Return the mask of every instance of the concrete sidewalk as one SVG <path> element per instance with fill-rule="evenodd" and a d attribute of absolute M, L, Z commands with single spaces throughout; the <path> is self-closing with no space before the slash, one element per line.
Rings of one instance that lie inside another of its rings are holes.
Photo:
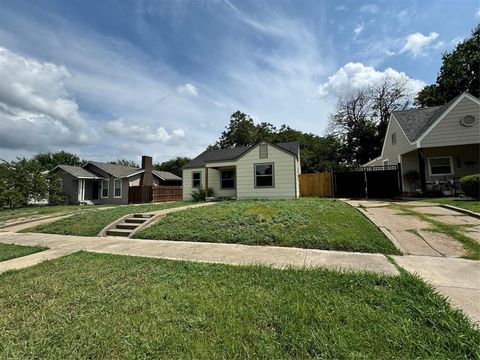
<path fill-rule="evenodd" d="M 251 265 L 256 264 L 277 267 L 324 267 L 332 269 L 340 269 L 348 271 L 367 271 L 390 275 L 398 275 L 398 270 L 388 260 L 384 255 L 294 248 L 257 246 L 217 243 L 128 239 L 121 237 L 86 237 L 30 233 L 0 233 L 0 242 L 22 245 L 38 245 L 45 246 L 56 253 L 50 253 L 49 256 L 59 257 L 73 252 L 82 250 L 94 252 L 168 259 L 238 265 Z M 41 255 L 32 254 L 21 258 L 14 259 L 0 263 L 0 272 L 30 266 L 43 261 Z"/>

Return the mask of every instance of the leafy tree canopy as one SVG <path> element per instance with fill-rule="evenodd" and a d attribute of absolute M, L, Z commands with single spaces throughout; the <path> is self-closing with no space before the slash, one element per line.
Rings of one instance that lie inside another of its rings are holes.
<path fill-rule="evenodd" d="M 209 146 L 208 149 L 213 149 L 230 148 L 242 146 L 251 146 L 256 144 L 262 140 L 266 140 L 275 143 L 294 141 L 299 141 L 301 149 L 301 164 L 303 172 L 308 172 L 325 171 L 337 166 L 342 162 L 338 150 L 340 144 L 334 136 L 327 136 L 323 137 L 293 129 L 285 124 L 278 128 L 267 122 L 256 124 L 251 117 L 237 110 L 231 117 L 229 122 L 218 141 L 214 144 Z"/>
<path fill-rule="evenodd" d="M 63 165 L 80 166 L 86 163 L 86 161 L 81 159 L 76 155 L 72 153 L 67 152 L 63 151 L 40 153 L 36 154 L 32 159 L 38 163 L 42 171 L 55 169 L 54 168 L 59 165 Z"/>
<path fill-rule="evenodd" d="M 183 166 L 187 164 L 191 159 L 187 157 L 178 157 L 171 159 L 158 164 L 155 164 L 153 167 L 155 170 L 166 171 L 170 172 L 176 175 L 181 177 L 182 175 L 182 170 Z"/>
<path fill-rule="evenodd" d="M 471 36 L 458 44 L 450 53 L 446 52 L 442 55 L 442 64 L 435 84 L 425 86 L 418 94 L 414 101 L 417 106 L 424 107 L 442 105 L 466 91 L 478 98 L 480 94 L 480 24 L 473 30 Z"/>

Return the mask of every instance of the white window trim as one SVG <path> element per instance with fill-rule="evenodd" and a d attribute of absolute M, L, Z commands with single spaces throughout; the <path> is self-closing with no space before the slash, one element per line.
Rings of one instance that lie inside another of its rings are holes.
<path fill-rule="evenodd" d="M 109 179 L 105 179 L 107 180 L 102 180 L 101 183 L 101 198 L 109 198 Z M 103 184 L 104 186 L 104 181 L 107 181 L 107 196 L 104 196 L 103 193 L 104 188 Z"/>
<path fill-rule="evenodd" d="M 200 171 L 193 171 L 192 174 L 192 189 L 201 188 L 202 186 L 202 172 Z M 198 174 L 200 175 L 199 178 L 199 184 L 198 186 L 194 186 L 194 180 L 195 182 L 194 175 L 194 174 Z"/>
<path fill-rule="evenodd" d="M 114 179 L 114 193 L 113 191 L 114 198 L 122 198 L 122 179 Z M 118 196 L 115 195 L 116 185 L 115 185 L 118 180 L 120 183 L 120 195 Z"/>
<path fill-rule="evenodd" d="M 453 157 L 451 156 L 439 156 L 435 157 L 429 157 L 428 159 L 429 171 L 429 175 L 432 176 L 441 176 L 452 175 L 454 174 L 453 169 L 454 171 L 453 162 Z M 447 158 L 449 159 L 450 167 L 450 173 L 434 174 L 432 173 L 431 160 L 432 159 L 445 159 L 443 158 Z"/>

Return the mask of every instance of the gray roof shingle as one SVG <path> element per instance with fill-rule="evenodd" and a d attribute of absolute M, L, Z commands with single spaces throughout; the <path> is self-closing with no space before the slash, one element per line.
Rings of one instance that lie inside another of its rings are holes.
<path fill-rule="evenodd" d="M 408 139 L 412 142 L 417 140 L 450 106 L 454 102 L 455 102 L 460 95 L 445 104 L 440 106 L 412 109 L 394 112 L 392 113 L 395 118 L 405 133 Z"/>
<path fill-rule="evenodd" d="M 205 151 L 185 165 L 184 168 L 196 168 L 205 166 L 205 163 L 210 162 L 235 160 L 237 158 L 254 146 L 247 146 L 245 147 L 239 147 L 227 149 L 209 150 Z M 298 153 L 299 147 L 299 143 L 295 141 L 296 142 L 289 142 L 273 144 L 291 153 L 296 156 Z"/>
<path fill-rule="evenodd" d="M 134 167 L 119 165 L 100 162 L 96 162 L 92 161 L 88 163 L 90 163 L 104 171 L 115 177 L 120 178 L 128 177 L 134 174 L 142 171 L 142 169 Z"/>
<path fill-rule="evenodd" d="M 180 181 L 182 180 L 182 178 L 172 173 L 166 171 L 152 170 L 153 174 L 158 176 L 159 177 L 164 180 L 171 181 L 175 180 Z"/>
<path fill-rule="evenodd" d="M 53 172 L 57 169 L 61 169 L 64 171 L 77 178 L 97 179 L 101 178 L 103 178 L 98 175 L 91 172 L 81 167 L 76 166 L 64 165 L 59 165 L 54 169 L 51 171 Z"/>

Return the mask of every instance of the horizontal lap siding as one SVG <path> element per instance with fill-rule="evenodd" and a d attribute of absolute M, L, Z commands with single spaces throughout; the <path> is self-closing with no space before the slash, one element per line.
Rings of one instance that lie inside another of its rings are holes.
<path fill-rule="evenodd" d="M 205 178 L 204 177 L 205 173 L 203 168 L 196 168 L 194 169 L 185 169 L 183 170 L 182 181 L 182 188 L 183 200 L 187 201 L 192 200 L 191 193 L 193 189 L 192 188 L 192 173 L 195 172 L 201 172 L 201 186 L 203 187 L 205 182 Z"/>
<path fill-rule="evenodd" d="M 470 99 L 464 98 L 450 113 L 438 123 L 435 127 L 421 142 L 421 147 L 426 148 L 431 147 L 467 144 L 476 144 L 480 143 L 480 106 Z M 467 127 L 461 125 L 460 120 L 466 115 L 471 115 L 475 117 L 477 121 L 473 126 Z"/>
<path fill-rule="evenodd" d="M 297 179 L 295 157 L 273 146 L 268 145 L 268 158 L 260 158 L 258 145 L 255 147 L 237 161 L 237 197 L 240 199 L 257 198 L 296 198 L 296 185 Z M 255 188 L 254 183 L 254 165 L 259 163 L 274 163 L 274 188 Z"/>
<path fill-rule="evenodd" d="M 390 125 L 387 133 L 385 137 L 385 145 L 383 154 L 379 160 L 371 165 L 383 165 L 383 160 L 388 160 L 388 165 L 396 165 L 398 162 L 398 155 L 403 154 L 415 149 L 415 145 L 411 145 L 408 139 L 404 134 L 398 123 L 393 115 L 390 120 Z M 396 144 L 392 144 L 391 138 L 393 133 L 397 134 L 396 135 Z"/>
<path fill-rule="evenodd" d="M 428 161 L 429 157 L 436 157 L 451 156 L 453 161 L 453 172 L 455 177 L 460 177 L 472 174 L 480 173 L 480 144 L 470 145 L 453 146 L 429 148 L 424 149 L 426 173 L 426 176 L 430 176 L 430 169 Z M 464 162 L 475 162 L 475 165 L 468 165 Z M 458 167 L 457 158 L 460 162 L 460 167 Z"/>

